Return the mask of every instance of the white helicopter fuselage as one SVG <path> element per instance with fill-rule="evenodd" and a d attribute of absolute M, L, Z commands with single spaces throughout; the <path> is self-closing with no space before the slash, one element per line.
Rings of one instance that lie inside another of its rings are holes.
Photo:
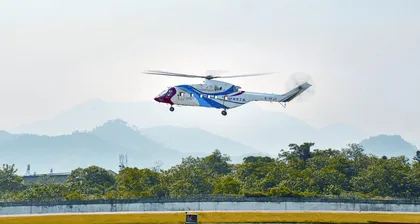
<path fill-rule="evenodd" d="M 182 85 L 174 86 L 163 92 L 155 98 L 155 101 L 162 103 L 166 103 L 171 105 L 171 111 L 173 111 L 172 105 L 187 106 L 192 106 L 207 107 L 227 110 L 238 107 L 253 101 L 261 101 L 285 103 L 290 101 L 311 86 L 309 83 L 305 83 L 283 94 L 272 94 L 266 93 L 248 92 L 241 90 L 241 87 L 225 82 L 213 80 L 205 80 L 202 84 Z"/>

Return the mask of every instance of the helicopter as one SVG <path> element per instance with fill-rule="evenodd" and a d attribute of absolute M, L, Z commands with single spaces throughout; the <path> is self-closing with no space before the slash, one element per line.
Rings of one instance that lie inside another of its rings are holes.
<path fill-rule="evenodd" d="M 263 73 L 236 75 L 225 76 L 213 75 L 195 75 L 169 72 L 154 70 L 149 70 L 144 72 L 144 74 L 166 76 L 170 76 L 192 78 L 200 78 L 204 79 L 203 84 L 185 84 L 168 87 L 153 99 L 158 102 L 170 105 L 169 111 L 173 112 L 175 110 L 174 105 L 179 106 L 191 106 L 211 108 L 222 109 L 221 114 L 226 117 L 227 113 L 227 110 L 235 108 L 246 104 L 255 101 L 278 102 L 285 108 L 287 103 L 291 101 L 309 89 L 313 84 L 308 83 L 311 78 L 299 76 L 302 73 L 295 73 L 290 76 L 294 79 L 287 83 L 294 85 L 290 90 L 283 94 L 276 94 L 244 91 L 240 86 L 227 82 L 215 80 L 215 79 L 226 78 L 234 78 L 256 76 L 268 75 L 273 73 Z"/>

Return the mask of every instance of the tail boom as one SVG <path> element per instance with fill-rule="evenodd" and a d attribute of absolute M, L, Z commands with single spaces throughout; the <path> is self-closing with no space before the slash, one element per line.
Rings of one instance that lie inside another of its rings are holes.
<path fill-rule="evenodd" d="M 244 94 L 248 100 L 249 101 L 260 101 L 275 102 L 284 103 L 292 101 L 294 99 L 302 93 L 311 86 L 309 83 L 304 83 L 293 89 L 284 94 L 278 94 L 258 93 L 253 93 L 247 92 Z"/>

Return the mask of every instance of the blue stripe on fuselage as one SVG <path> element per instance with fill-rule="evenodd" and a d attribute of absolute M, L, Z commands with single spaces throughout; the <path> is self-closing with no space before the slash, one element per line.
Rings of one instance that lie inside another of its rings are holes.
<path fill-rule="evenodd" d="M 192 89 L 187 89 L 179 86 L 177 87 L 191 94 L 192 93 L 194 93 L 194 99 L 195 97 L 198 101 L 200 106 L 209 107 L 211 107 L 211 105 L 205 100 L 199 96 L 200 94 Z"/>
<path fill-rule="evenodd" d="M 203 93 L 190 86 L 186 85 L 181 85 L 183 86 L 176 86 L 179 88 L 189 93 L 194 93 L 194 96 L 198 101 L 200 105 L 201 106 L 208 107 L 212 107 L 219 108 L 228 109 L 228 107 L 213 100 L 209 98 L 205 97 L 200 97 L 200 94 L 210 95 L 206 93 Z"/>
<path fill-rule="evenodd" d="M 228 107 L 213 100 L 208 98 L 205 98 L 205 99 L 212 107 L 219 108 L 228 109 Z"/>

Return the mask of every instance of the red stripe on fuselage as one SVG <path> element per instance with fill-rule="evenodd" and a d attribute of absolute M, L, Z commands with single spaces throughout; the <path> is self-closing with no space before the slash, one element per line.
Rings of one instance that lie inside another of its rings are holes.
<path fill-rule="evenodd" d="M 242 91 L 238 93 L 234 95 L 231 96 L 237 96 L 242 94 L 246 91 Z"/>

